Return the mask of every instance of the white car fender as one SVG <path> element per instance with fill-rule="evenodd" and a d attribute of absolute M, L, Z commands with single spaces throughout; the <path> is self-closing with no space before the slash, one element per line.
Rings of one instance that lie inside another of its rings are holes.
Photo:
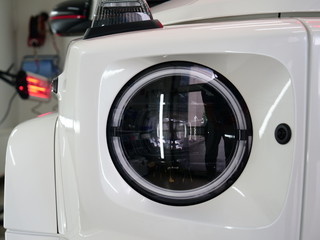
<path fill-rule="evenodd" d="M 16 127 L 11 134 L 7 148 L 6 166 L 5 187 L 5 227 L 10 231 L 18 230 L 21 231 L 29 231 L 48 234 L 53 233 L 57 233 L 56 206 L 55 187 L 54 152 L 54 143 L 55 127 L 57 116 L 55 113 L 47 116 L 28 121 Z"/>

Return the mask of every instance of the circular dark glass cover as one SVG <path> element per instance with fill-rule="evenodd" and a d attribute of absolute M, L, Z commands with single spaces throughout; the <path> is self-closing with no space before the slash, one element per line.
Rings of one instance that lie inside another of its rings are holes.
<path fill-rule="evenodd" d="M 107 137 L 110 154 L 115 165 L 120 174 L 134 189 L 152 200 L 169 205 L 189 205 L 203 202 L 217 196 L 231 186 L 240 175 L 248 160 L 252 138 L 252 127 L 248 109 L 241 95 L 231 83 L 221 75 L 209 68 L 197 64 L 182 62 L 171 62 L 152 67 L 139 74 L 126 84 L 113 103 L 109 116 L 107 127 Z"/>

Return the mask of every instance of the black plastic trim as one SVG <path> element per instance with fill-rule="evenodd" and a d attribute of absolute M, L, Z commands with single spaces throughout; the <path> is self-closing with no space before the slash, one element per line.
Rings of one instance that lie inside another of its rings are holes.
<path fill-rule="evenodd" d="M 57 77 L 56 77 L 52 80 L 51 87 L 51 91 L 56 94 L 58 93 L 58 82 L 59 78 Z"/>
<path fill-rule="evenodd" d="M 83 38 L 84 39 L 89 39 L 102 36 L 127 32 L 135 31 L 152 29 L 161 28 L 163 27 L 159 20 L 149 20 L 147 21 L 133 22 L 114 25 L 100 27 L 88 28 Z"/>
<path fill-rule="evenodd" d="M 289 142 L 291 139 L 292 134 L 291 129 L 289 125 L 285 123 L 281 123 L 283 124 L 280 124 L 276 127 L 274 135 L 277 142 L 282 145 L 289 143 Z"/>

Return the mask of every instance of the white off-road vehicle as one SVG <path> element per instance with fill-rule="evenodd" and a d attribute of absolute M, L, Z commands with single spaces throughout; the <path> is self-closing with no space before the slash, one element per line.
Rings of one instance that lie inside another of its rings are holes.
<path fill-rule="evenodd" d="M 7 240 L 107 240 L 161 240 L 168 239 L 191 240 L 199 239 L 286 240 L 318 240 L 320 236 L 320 150 L 319 145 L 320 123 L 320 2 L 316 0 L 295 1 L 291 0 L 172 0 L 150 9 L 144 0 L 102 0 L 97 3 L 92 25 L 81 40 L 73 41 L 69 47 L 64 71 L 52 85 L 59 100 L 59 112 L 24 123 L 15 128 L 10 137 L 7 150 L 5 189 L 5 224 Z"/>

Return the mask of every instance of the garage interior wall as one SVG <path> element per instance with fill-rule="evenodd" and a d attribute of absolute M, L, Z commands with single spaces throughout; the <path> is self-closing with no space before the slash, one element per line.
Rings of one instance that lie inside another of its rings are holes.
<path fill-rule="evenodd" d="M 14 35 L 13 26 L 11 18 L 12 12 L 12 0 L 0 0 L 0 27 L 1 31 L 0 38 L 0 70 L 7 70 L 14 61 L 15 51 L 13 39 L 14 39 Z M 13 126 L 17 123 L 17 111 L 11 111 L 6 119 L 0 126 L 0 175 L 3 175 L 4 171 L 4 167 L 5 151 L 7 139 L 11 131 Z M 4 115 L 5 115 L 6 109 L 10 99 L 15 92 L 13 88 L 6 83 L 0 80 L 0 121 L 2 120 Z"/>
<path fill-rule="evenodd" d="M 28 46 L 27 43 L 29 32 L 29 23 L 30 17 L 45 12 L 49 13 L 57 4 L 65 0 L 0 0 L 0 27 L 1 31 L 0 38 L 0 70 L 7 70 L 14 63 L 14 67 L 12 73 L 17 72 L 20 68 L 23 57 L 27 55 L 34 55 L 34 49 Z M 21 100 L 19 96 L 15 96 L 8 115 L 0 126 L 0 177 L 4 172 L 4 168 L 6 145 L 8 137 L 14 126 L 22 122 L 35 117 L 38 115 L 49 112 L 57 111 L 57 99 L 53 95 L 50 101 Z M 62 69 L 68 44 L 72 38 L 63 38 L 51 35 L 47 26 L 46 40 L 44 46 L 37 48 L 37 55 L 58 54 L 53 45 L 54 39 L 59 50 L 60 60 L 60 68 Z M 10 100 L 15 93 L 14 88 L 0 80 L 0 122 L 9 107 Z"/>
<path fill-rule="evenodd" d="M 16 54 L 15 57 L 15 65 L 18 69 L 21 65 L 21 62 L 24 56 L 29 55 L 34 55 L 35 53 L 33 48 L 27 45 L 27 41 L 29 33 L 29 21 L 30 17 L 40 14 L 42 12 L 46 12 L 49 14 L 52 9 L 59 3 L 63 2 L 65 0 L 13 0 L 13 15 L 14 19 L 15 39 Z M 50 101 L 38 102 L 40 101 L 29 100 L 25 101 L 18 98 L 18 121 L 21 122 L 27 119 L 29 119 L 43 113 L 55 111 L 57 107 L 57 102 L 54 96 L 53 96 Z M 68 41 L 64 38 L 58 37 L 51 34 L 47 28 L 46 40 L 45 43 L 42 47 L 36 49 L 38 55 L 46 55 L 57 54 L 54 45 L 54 40 L 59 50 L 60 60 L 60 67 L 63 68 L 63 62 Z"/>
<path fill-rule="evenodd" d="M 7 70 L 14 61 L 15 52 L 14 43 L 13 41 L 14 37 L 13 25 L 11 19 L 12 5 L 12 1 L 8 0 L 0 0 L 0 27 L 1 31 L 0 38 L 0 70 Z M 14 89 L 3 81 L 0 81 L 0 94 L 1 98 L 0 101 L 0 120 L 7 106 L 8 101 L 14 92 Z M 8 116 L 6 121 L 0 126 L 2 130 L 15 124 L 16 122 L 15 120 L 16 116 L 15 112 L 10 112 L 9 116 Z"/>

